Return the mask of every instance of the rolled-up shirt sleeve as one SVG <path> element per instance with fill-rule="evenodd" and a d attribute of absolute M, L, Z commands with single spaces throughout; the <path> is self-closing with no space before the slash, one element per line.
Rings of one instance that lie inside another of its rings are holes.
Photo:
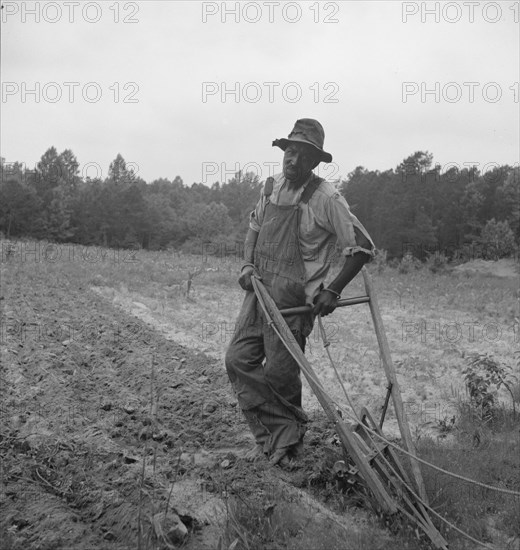
<path fill-rule="evenodd" d="M 372 258 L 375 256 L 376 248 L 368 232 L 357 218 L 351 211 L 345 199 L 338 191 L 327 199 L 325 206 L 327 219 L 330 224 L 330 231 L 336 234 L 337 238 L 337 244 L 341 250 L 341 254 L 347 257 L 359 252 L 363 252 L 367 254 Z M 368 240 L 370 247 L 360 245 L 357 241 L 356 234 L 361 234 Z"/>

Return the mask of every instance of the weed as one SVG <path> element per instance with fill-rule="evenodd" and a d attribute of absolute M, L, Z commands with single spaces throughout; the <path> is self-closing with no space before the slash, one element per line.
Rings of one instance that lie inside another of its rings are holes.
<path fill-rule="evenodd" d="M 503 386 L 511 395 L 513 411 L 513 421 L 516 417 L 515 394 L 513 390 L 513 385 L 518 382 L 513 375 L 509 366 L 499 362 L 491 356 L 487 354 L 479 354 L 475 357 L 471 358 L 468 367 L 463 370 L 464 377 L 470 396 L 470 402 L 480 413 L 481 418 L 485 421 L 492 420 L 496 415 L 496 402 L 498 390 Z"/>
<path fill-rule="evenodd" d="M 440 419 L 438 423 L 441 434 L 444 434 L 452 432 L 455 426 L 456 418 L 457 417 L 453 416 L 449 419 L 446 415 L 443 419 Z"/>
<path fill-rule="evenodd" d="M 387 266 L 387 251 L 383 249 L 377 249 L 376 254 L 372 263 L 375 264 L 377 273 L 379 274 L 383 273 L 385 269 Z"/>

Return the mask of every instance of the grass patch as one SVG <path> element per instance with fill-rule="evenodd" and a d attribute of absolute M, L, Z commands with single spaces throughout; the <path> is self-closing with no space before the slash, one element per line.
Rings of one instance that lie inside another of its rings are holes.
<path fill-rule="evenodd" d="M 482 419 L 470 402 L 460 402 L 460 415 L 454 428 L 456 438 L 450 445 L 431 438 L 422 438 L 418 444 L 418 453 L 421 458 L 443 469 L 487 485 L 520 492 L 520 444 L 519 425 L 510 409 L 504 409 L 495 415 L 491 425 Z M 423 475 L 432 508 L 452 523 L 478 540 L 497 543 L 497 539 L 504 544 L 520 539 L 520 497 L 496 491 L 452 477 L 426 466 L 422 466 Z M 465 538 L 443 525 L 438 527 L 450 543 L 452 548 L 464 548 Z M 438 526 L 440 521 L 433 520 Z"/>

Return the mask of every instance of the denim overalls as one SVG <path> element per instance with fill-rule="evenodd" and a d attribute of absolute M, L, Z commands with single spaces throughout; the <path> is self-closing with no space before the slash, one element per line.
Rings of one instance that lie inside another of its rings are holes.
<path fill-rule="evenodd" d="M 291 447 L 301 441 L 306 429 L 307 418 L 301 406 L 301 383 L 299 367 L 276 334 L 267 324 L 253 291 L 247 291 L 237 322 L 235 333 L 226 354 L 226 369 L 237 396 L 238 401 L 258 444 L 263 446 L 265 453 L 271 453 L 276 449 Z M 299 204 L 308 202 L 322 181 L 316 176 L 306 185 L 298 205 L 276 205 L 267 201 L 264 217 L 255 248 L 254 261 L 256 270 L 279 309 L 306 305 L 305 289 L 306 275 L 304 262 L 300 247 L 299 234 L 301 210 Z M 303 351 L 306 338 L 312 330 L 314 319 L 313 314 L 286 316 L 286 321 Z M 272 191 L 272 181 L 267 180 L 264 193 L 268 198 Z"/>

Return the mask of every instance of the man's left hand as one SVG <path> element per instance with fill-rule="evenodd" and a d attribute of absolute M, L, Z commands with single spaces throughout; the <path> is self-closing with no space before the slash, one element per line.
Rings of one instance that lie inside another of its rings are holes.
<path fill-rule="evenodd" d="M 322 290 L 315 298 L 313 302 L 314 304 L 313 310 L 313 314 L 317 316 L 318 315 L 325 316 L 333 312 L 337 306 L 338 298 L 335 294 L 331 292 L 326 290 Z"/>

